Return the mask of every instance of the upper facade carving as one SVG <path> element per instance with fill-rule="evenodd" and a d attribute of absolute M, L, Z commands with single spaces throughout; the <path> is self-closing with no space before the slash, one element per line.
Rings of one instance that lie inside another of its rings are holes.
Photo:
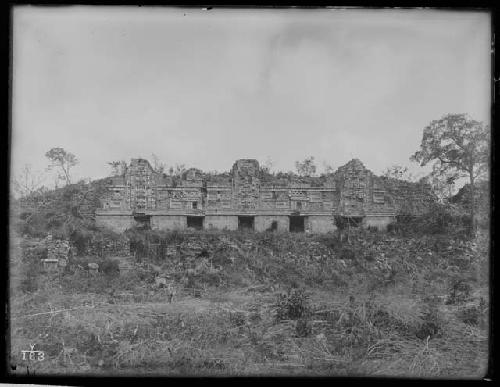
<path fill-rule="evenodd" d="M 280 173 L 271 175 L 262 171 L 256 159 L 241 159 L 236 161 L 229 173 L 215 174 L 208 174 L 194 168 L 187 170 L 178 178 L 155 172 L 148 161 L 144 159 L 132 159 L 130 165 L 123 176 L 109 178 L 106 194 L 101 198 L 102 207 L 101 212 L 130 212 L 156 214 L 249 214 L 331 214 L 344 216 L 411 215 L 419 215 L 426 211 L 433 198 L 428 185 L 378 177 L 366 168 L 360 160 L 353 159 L 333 173 L 319 177 L 301 177 Z"/>

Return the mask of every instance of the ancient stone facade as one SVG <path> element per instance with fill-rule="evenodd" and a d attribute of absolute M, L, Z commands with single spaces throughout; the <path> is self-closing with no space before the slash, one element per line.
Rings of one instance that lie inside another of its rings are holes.
<path fill-rule="evenodd" d="M 431 204 L 435 199 L 428 184 L 418 183 L 383 177 L 378 177 L 370 171 L 357 159 L 353 159 L 335 172 L 334 176 L 340 196 L 339 205 L 337 213 L 341 216 L 360 219 L 365 226 L 373 226 L 379 228 L 383 228 L 397 216 L 420 216 L 429 210 Z"/>
<path fill-rule="evenodd" d="M 189 228 L 200 229 L 225 229 L 229 230 L 248 229 L 259 231 L 271 230 L 321 233 L 335 230 L 335 216 L 356 219 L 366 226 L 385 228 L 400 213 L 421 214 L 432 197 L 428 186 L 377 177 L 355 158 L 332 174 L 312 178 L 284 177 L 267 174 L 261 170 L 257 161 L 252 159 L 242 159 L 235 162 L 230 173 L 215 175 L 204 174 L 196 169 L 190 169 L 178 179 L 155 172 L 147 160 L 133 159 L 124 176 L 109 178 L 107 191 L 101 198 L 102 208 L 96 210 L 96 223 L 120 232 L 137 225 L 154 229 L 176 230 Z"/>

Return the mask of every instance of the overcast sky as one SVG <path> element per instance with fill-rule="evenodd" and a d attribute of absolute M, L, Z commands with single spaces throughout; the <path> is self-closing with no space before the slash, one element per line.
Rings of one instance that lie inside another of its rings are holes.
<path fill-rule="evenodd" d="M 74 7 L 17 7 L 14 11 L 13 61 L 12 166 L 15 175 L 25 163 L 40 171 L 48 164 L 44 153 L 52 147 L 61 147 L 75 154 L 81 162 L 74 172 L 76 178 L 106 176 L 109 172 L 108 161 L 141 157 L 151 159 L 152 152 L 168 165 L 180 163 L 206 170 L 229 170 L 237 158 L 273 159 L 275 170 L 294 170 L 294 161 L 314 155 L 321 170 L 324 161 L 336 168 L 357 157 L 376 174 L 393 164 L 409 165 L 414 173 L 422 173 L 421 168 L 409 162 L 409 158 L 419 147 L 423 128 L 431 121 L 449 113 L 469 113 L 473 118 L 490 123 L 490 18 L 488 13 L 409 10 L 213 10 L 170 8 Z"/>

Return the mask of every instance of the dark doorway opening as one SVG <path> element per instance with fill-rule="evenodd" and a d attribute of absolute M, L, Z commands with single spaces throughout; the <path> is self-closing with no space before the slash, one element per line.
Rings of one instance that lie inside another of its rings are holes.
<path fill-rule="evenodd" d="M 192 228 L 198 230 L 202 230 L 203 228 L 203 222 L 204 218 L 201 216 L 187 216 L 187 226 L 188 228 Z"/>
<path fill-rule="evenodd" d="M 254 228 L 254 217 L 252 216 L 239 216 L 238 219 L 238 230 L 253 230 Z"/>
<path fill-rule="evenodd" d="M 360 227 L 362 225 L 363 217 L 353 217 L 337 216 L 335 219 L 335 223 L 337 227 L 341 230 Z"/>
<path fill-rule="evenodd" d="M 303 216 L 290 216 L 290 232 L 305 232 L 305 217 Z"/>
<path fill-rule="evenodd" d="M 350 227 L 359 227 L 362 225 L 363 217 L 347 217 L 346 220 Z"/>
<path fill-rule="evenodd" d="M 136 227 L 142 229 L 147 229 L 147 230 L 151 229 L 151 216 L 143 213 L 135 213 L 134 215 L 134 219 L 136 223 Z"/>

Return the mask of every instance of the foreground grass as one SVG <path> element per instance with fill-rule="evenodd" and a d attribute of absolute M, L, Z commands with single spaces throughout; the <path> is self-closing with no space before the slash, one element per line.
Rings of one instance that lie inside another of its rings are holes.
<path fill-rule="evenodd" d="M 327 258 L 307 257 L 295 246 L 286 247 L 284 242 L 272 241 L 263 249 L 236 253 L 236 261 L 220 270 L 218 286 L 205 286 L 200 298 L 180 288 L 175 302 L 168 303 L 165 294 L 151 285 L 148 280 L 139 280 L 136 272 L 127 272 L 112 280 L 101 275 L 90 279 L 78 273 L 64 276 L 40 274 L 37 289 L 30 292 L 20 291 L 22 262 L 14 253 L 12 257 L 11 328 L 11 364 L 17 366 L 14 374 L 164 375 L 242 376 L 247 375 L 377 376 L 479 378 L 487 371 L 488 307 L 487 256 L 483 250 L 470 254 L 466 251 L 448 253 L 453 241 L 441 240 L 441 245 L 426 252 L 427 239 L 411 241 L 417 246 L 418 258 L 411 253 L 408 241 L 381 242 L 364 247 L 363 259 L 347 259 L 341 248 Z M 46 353 L 44 362 L 23 360 L 20 351 L 29 350 L 32 344 Z M 467 292 L 457 293 L 451 284 L 465 283 Z"/>

